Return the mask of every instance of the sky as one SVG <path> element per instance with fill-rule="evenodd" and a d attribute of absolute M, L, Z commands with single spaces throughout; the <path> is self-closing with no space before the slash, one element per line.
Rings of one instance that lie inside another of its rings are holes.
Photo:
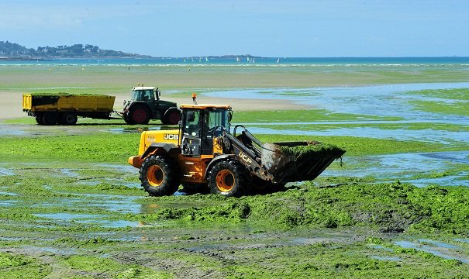
<path fill-rule="evenodd" d="M 306 0 L 207 0 L 191 1 L 176 0 L 172 1 L 148 0 L 125 1 L 121 0 L 82 0 L 78 1 L 56 0 L 41 1 L 25 0 L 8 1 L 0 0 L 0 40 L 18 43 L 27 47 L 69 45 L 80 43 L 96 45 L 101 48 L 161 57 L 169 56 L 176 57 L 239 54 L 274 57 L 364 57 L 453 56 L 469 56 L 469 0 Z"/>

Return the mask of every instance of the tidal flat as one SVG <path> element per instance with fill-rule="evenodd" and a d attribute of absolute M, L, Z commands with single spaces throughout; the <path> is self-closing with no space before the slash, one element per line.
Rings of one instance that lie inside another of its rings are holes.
<path fill-rule="evenodd" d="M 151 198 L 141 189 L 137 170 L 126 163 L 127 157 L 137 154 L 140 130 L 174 129 L 156 121 L 144 126 L 126 126 L 122 120 L 79 120 L 79 125 L 49 127 L 36 125 L 33 118 L 22 117 L 0 121 L 0 278 L 273 278 L 321 278 L 328 277 L 351 278 L 401 277 L 408 278 L 464 278 L 469 276 L 469 146 L 463 138 L 469 127 L 465 114 L 424 108 L 412 102 L 420 100 L 461 110 L 469 96 L 461 81 L 468 80 L 467 68 L 456 66 L 351 67 L 335 68 L 280 67 L 199 67 L 188 72 L 184 67 L 95 67 L 54 66 L 50 72 L 46 66 L 1 66 L 2 92 L 40 91 L 69 89 L 78 93 L 105 93 L 111 89 L 121 92 L 138 82 L 160 83 L 176 96 L 183 97 L 197 87 L 201 99 L 213 93 L 231 96 L 247 87 L 270 99 L 311 102 L 311 108 L 298 110 L 242 110 L 234 112 L 233 123 L 244 125 L 264 142 L 315 140 L 336 145 L 347 150 L 341 161 L 336 161 L 314 181 L 288 184 L 285 191 L 236 198 L 225 198 L 210 194 L 186 194 L 181 187 L 172 197 Z M 387 91 L 387 84 L 436 82 L 451 83 L 452 89 L 443 89 L 433 83 L 432 89 L 406 88 L 398 93 Z M 356 89 L 342 91 L 347 100 L 337 100 L 338 92 L 328 88 L 352 83 Z M 378 99 L 367 103 L 366 98 L 371 84 L 382 85 L 382 91 L 375 92 Z M 373 137 L 366 133 L 369 128 L 380 131 L 380 135 L 397 135 Z M 379 102 L 386 108 L 397 106 L 394 111 L 376 109 Z M 313 133 L 300 135 L 286 131 L 307 131 Z M 344 128 L 355 130 L 355 134 L 344 132 Z M 19 102 L 14 110 L 22 110 Z"/>

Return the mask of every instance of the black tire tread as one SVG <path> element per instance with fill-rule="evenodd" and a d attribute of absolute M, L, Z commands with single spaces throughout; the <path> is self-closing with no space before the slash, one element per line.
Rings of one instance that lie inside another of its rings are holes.
<path fill-rule="evenodd" d="M 210 170 L 208 176 L 209 187 L 212 193 L 216 194 L 220 194 L 229 197 L 239 197 L 245 194 L 248 182 L 248 177 L 247 172 L 244 166 L 240 163 L 236 161 L 233 160 L 229 161 L 222 161 L 215 164 Z M 221 192 L 218 188 L 216 184 L 216 177 L 217 173 L 224 169 L 229 169 L 235 176 L 235 185 L 231 191 L 227 192 Z"/>
<path fill-rule="evenodd" d="M 139 173 L 139 177 L 142 186 L 145 191 L 151 196 L 164 196 L 173 195 L 178 189 L 180 183 L 180 179 L 178 169 L 176 163 L 170 158 L 166 156 L 156 155 L 151 155 L 145 159 L 140 169 Z M 150 185 L 147 180 L 147 172 L 149 167 L 156 164 L 158 164 L 162 169 L 165 174 L 165 179 L 161 185 L 157 187 Z"/>

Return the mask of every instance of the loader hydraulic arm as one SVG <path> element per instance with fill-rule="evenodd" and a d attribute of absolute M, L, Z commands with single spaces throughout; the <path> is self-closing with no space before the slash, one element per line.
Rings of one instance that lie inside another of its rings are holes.
<path fill-rule="evenodd" d="M 229 149 L 229 152 L 234 154 L 240 158 L 240 162 L 252 173 L 264 180 L 269 181 L 273 181 L 273 176 L 262 166 L 260 152 L 254 147 L 250 141 L 259 142 L 257 139 L 252 136 L 253 135 L 246 131 L 239 137 L 244 141 L 247 141 L 247 143 L 242 142 L 241 140 L 228 133 L 224 132 L 223 135 L 223 141 L 225 145 L 225 148 Z"/>

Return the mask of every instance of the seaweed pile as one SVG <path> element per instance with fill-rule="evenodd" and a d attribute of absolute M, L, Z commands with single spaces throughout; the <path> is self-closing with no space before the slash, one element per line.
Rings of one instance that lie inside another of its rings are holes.
<path fill-rule="evenodd" d="M 298 145 L 290 146 L 292 145 L 279 146 L 281 153 L 287 156 L 296 161 L 301 161 L 302 159 L 314 156 L 322 156 L 326 155 L 334 157 L 338 157 L 342 156 L 345 152 L 343 149 L 334 145 L 317 142 L 308 142 L 302 145 Z"/>
<path fill-rule="evenodd" d="M 59 92 L 57 93 L 31 93 L 30 95 L 34 97 L 47 97 L 64 96 L 64 97 L 71 96 L 91 96 L 89 97 L 96 96 L 107 96 L 103 94 L 79 93 L 71 93 L 63 92 Z"/>

